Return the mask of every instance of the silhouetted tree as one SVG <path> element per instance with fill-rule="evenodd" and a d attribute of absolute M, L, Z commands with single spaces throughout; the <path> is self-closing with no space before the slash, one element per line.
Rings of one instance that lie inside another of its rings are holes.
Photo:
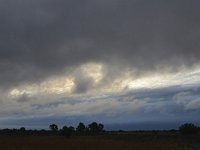
<path fill-rule="evenodd" d="M 100 124 L 95 123 L 97 122 L 92 122 L 92 123 L 88 125 L 89 131 L 94 133 L 101 132 L 103 131 L 104 125 L 100 123 Z"/>
<path fill-rule="evenodd" d="M 66 137 L 69 138 L 72 134 L 72 129 L 67 127 L 68 126 L 64 126 L 61 131 L 61 134 Z"/>
<path fill-rule="evenodd" d="M 69 128 L 72 133 L 75 132 L 75 128 L 72 126 L 69 127 Z"/>
<path fill-rule="evenodd" d="M 54 132 L 57 132 L 58 130 L 58 126 L 55 124 L 51 124 L 50 126 L 49 124 L 49 129 Z"/>
<path fill-rule="evenodd" d="M 184 124 L 179 127 L 179 132 L 182 134 L 186 134 L 184 135 L 189 134 L 197 134 L 198 132 L 198 127 L 191 123 L 186 123 Z"/>
<path fill-rule="evenodd" d="M 17 132 L 21 135 L 23 135 L 27 132 L 26 131 L 25 127 L 21 127 L 18 131 L 20 132 Z"/>
<path fill-rule="evenodd" d="M 85 125 L 81 122 L 80 122 L 76 129 L 77 132 L 85 132 L 86 128 Z"/>
<path fill-rule="evenodd" d="M 25 127 L 21 127 L 20 130 L 20 132 L 25 132 L 26 131 Z"/>
<path fill-rule="evenodd" d="M 98 132 L 99 130 L 99 126 L 96 122 L 92 122 L 92 123 L 88 125 L 89 131 L 94 132 Z"/>
<path fill-rule="evenodd" d="M 104 128 L 104 125 L 100 123 L 98 126 L 100 132 L 102 132 Z"/>

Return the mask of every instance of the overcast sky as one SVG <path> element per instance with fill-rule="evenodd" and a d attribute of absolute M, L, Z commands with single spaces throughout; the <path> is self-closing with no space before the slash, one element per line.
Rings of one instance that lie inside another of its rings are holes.
<path fill-rule="evenodd" d="M 177 128 L 182 122 L 191 122 L 200 123 L 200 72 L 200 0 L 96 0 L 0 0 L 0 116 L 0 127 L 15 127 L 24 126 L 28 128 L 45 128 L 51 123 L 74 125 L 81 121 L 87 123 L 91 121 L 103 122 L 110 129 L 121 129 Z"/>

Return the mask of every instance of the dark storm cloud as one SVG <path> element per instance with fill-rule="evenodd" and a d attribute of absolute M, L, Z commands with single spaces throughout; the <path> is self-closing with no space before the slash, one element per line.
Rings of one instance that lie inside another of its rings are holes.
<path fill-rule="evenodd" d="M 102 1 L 92 0 L 31 0 L 27 1 L 23 0 L 16 1 L 12 0 L 0 0 L 0 18 L 1 22 L 0 27 L 0 78 L 1 86 L 8 86 L 19 83 L 36 81 L 52 75 L 59 74 L 66 70 L 69 70 L 75 66 L 89 62 L 102 62 L 108 65 L 119 65 L 119 70 L 122 68 L 134 68 L 139 71 L 148 70 L 153 70 L 160 66 L 177 68 L 181 65 L 191 65 L 198 62 L 200 55 L 200 41 L 200 19 L 199 17 L 200 11 L 199 7 L 200 1 L 196 0 L 172 0 L 168 1 L 160 0 L 135 0 L 131 1 L 125 0 L 104 0 Z M 90 83 L 86 81 L 86 86 L 77 87 L 77 92 L 83 92 Z"/>

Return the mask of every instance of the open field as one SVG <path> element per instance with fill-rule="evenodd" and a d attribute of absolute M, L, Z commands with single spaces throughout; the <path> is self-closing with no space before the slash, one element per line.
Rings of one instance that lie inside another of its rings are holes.
<path fill-rule="evenodd" d="M 93 136 L 75 136 L 68 139 L 63 137 L 57 136 L 0 136 L 0 150 L 200 150 L 200 136 L 191 136 L 169 135 L 142 135 L 136 134 L 138 135 L 106 135 L 91 137 Z"/>

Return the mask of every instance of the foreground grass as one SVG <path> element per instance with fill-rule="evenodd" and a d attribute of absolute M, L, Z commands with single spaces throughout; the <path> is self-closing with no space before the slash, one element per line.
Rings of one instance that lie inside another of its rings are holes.
<path fill-rule="evenodd" d="M 200 150 L 200 136 L 187 136 L 185 137 L 177 135 L 103 135 L 105 136 L 85 137 L 74 137 L 67 139 L 63 137 L 55 136 L 24 136 L 18 137 L 20 136 L 0 136 L 0 150 Z"/>

